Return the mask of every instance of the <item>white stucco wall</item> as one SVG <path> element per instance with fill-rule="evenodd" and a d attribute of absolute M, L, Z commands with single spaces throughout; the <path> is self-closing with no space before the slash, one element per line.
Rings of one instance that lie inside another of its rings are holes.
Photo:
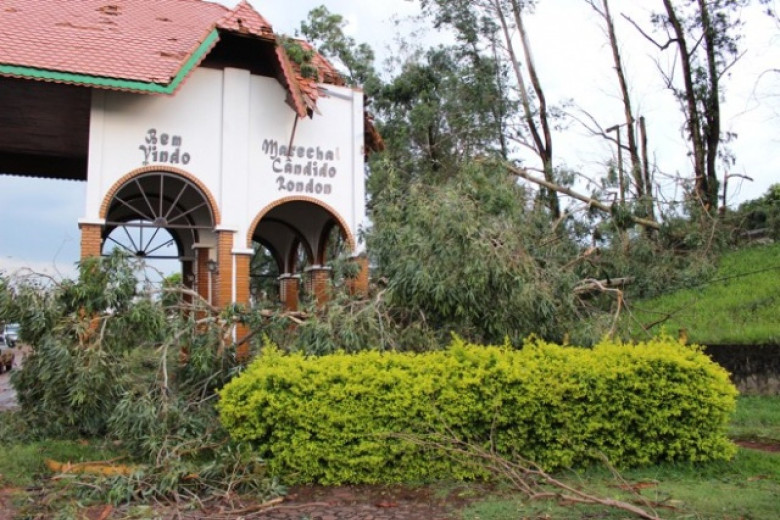
<path fill-rule="evenodd" d="M 99 210 L 109 189 L 127 173 L 145 166 L 172 166 L 196 176 L 209 190 L 219 205 L 222 217 L 221 228 L 237 231 L 234 249 L 243 249 L 252 222 L 261 210 L 279 199 L 294 196 L 309 197 L 320 201 L 337 212 L 355 237 L 365 218 L 363 167 L 363 116 L 362 93 L 339 87 L 323 86 L 329 92 L 318 101 L 318 115 L 298 121 L 293 140 L 293 157 L 280 156 L 282 146 L 289 150 L 296 118 L 293 110 L 285 103 L 286 91 L 275 79 L 250 75 L 248 71 L 235 69 L 196 69 L 173 96 L 156 96 L 109 91 L 94 91 L 92 104 L 85 222 L 99 221 Z M 317 175 L 308 174 L 316 165 Z"/>
<path fill-rule="evenodd" d="M 309 197 L 319 200 L 335 211 L 347 224 L 351 233 L 356 236 L 365 214 L 363 182 L 363 115 L 362 94 L 345 88 L 327 86 L 327 93 L 318 100 L 318 112 L 311 118 L 297 120 L 294 113 L 285 103 L 268 103 L 268 92 L 278 91 L 281 96 L 285 95 L 281 86 L 271 78 L 252 77 L 249 143 L 250 164 L 249 187 L 250 198 L 248 206 L 260 210 L 277 200 L 289 197 Z"/>

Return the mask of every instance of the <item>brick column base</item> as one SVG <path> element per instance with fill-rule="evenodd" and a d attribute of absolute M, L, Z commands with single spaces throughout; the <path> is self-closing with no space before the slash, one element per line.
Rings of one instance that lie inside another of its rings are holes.
<path fill-rule="evenodd" d="M 205 247 L 198 247 L 196 250 L 196 264 L 194 270 L 196 291 L 203 300 L 212 303 L 210 300 L 213 290 L 213 286 L 210 287 L 211 279 L 212 278 L 208 270 L 209 248 Z"/>
<path fill-rule="evenodd" d="M 332 269 L 328 267 L 311 267 L 306 269 L 307 277 L 307 287 L 314 298 L 317 305 L 321 306 L 329 301 L 331 294 L 331 279 Z"/>
<path fill-rule="evenodd" d="M 233 258 L 232 254 L 234 231 L 217 231 L 218 237 L 218 243 L 217 254 L 218 270 L 216 286 L 217 286 L 214 304 L 218 307 L 224 307 L 232 303 L 233 297 L 232 282 L 233 284 Z"/>
<path fill-rule="evenodd" d="M 369 262 L 367 256 L 360 256 L 352 259 L 352 261 L 358 265 L 359 269 L 357 276 L 354 278 L 347 280 L 346 285 L 351 296 L 366 297 L 369 291 Z"/>
<path fill-rule="evenodd" d="M 280 298 L 286 311 L 297 311 L 298 309 L 300 282 L 300 277 L 296 275 L 286 274 L 279 277 L 280 287 Z"/>
<path fill-rule="evenodd" d="M 102 226 L 98 224 L 78 224 L 81 232 L 81 259 L 101 256 L 102 242 Z"/>
<path fill-rule="evenodd" d="M 251 256 L 247 254 L 234 254 L 235 262 L 236 303 L 249 307 L 250 303 L 250 264 Z M 248 342 L 244 342 L 237 345 L 236 355 L 239 362 L 244 362 L 249 360 L 250 351 Z M 250 330 L 245 324 L 238 324 L 236 328 L 236 341 L 240 341 L 248 335 Z"/>

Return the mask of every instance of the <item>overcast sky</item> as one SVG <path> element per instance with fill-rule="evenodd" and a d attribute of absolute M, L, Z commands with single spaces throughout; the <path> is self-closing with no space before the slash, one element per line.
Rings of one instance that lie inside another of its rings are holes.
<path fill-rule="evenodd" d="M 735 132 L 740 136 L 732 147 L 737 157 L 737 163 L 731 172 L 748 175 L 756 180 L 731 189 L 730 206 L 764 193 L 769 185 L 780 181 L 780 85 L 777 74 L 760 74 L 780 64 L 780 30 L 756 9 L 743 12 L 748 25 L 742 45 L 747 54 L 732 70 L 727 82 L 723 130 Z M 621 122 L 621 113 L 610 55 L 597 18 L 583 0 L 541 0 L 537 11 L 527 22 L 535 57 L 548 100 L 556 104 L 568 99 L 599 117 L 604 127 Z M 79 255 L 78 219 L 84 216 L 84 183 L 19 178 L 0 174 L 0 269 L 10 273 L 23 266 L 53 274 L 70 275 Z M 617 28 L 638 115 L 644 115 L 648 120 L 651 155 L 666 173 L 687 175 L 690 171 L 679 113 L 668 91 L 664 90 L 654 63 L 649 56 L 654 49 L 620 18 Z M 312 8 L 324 3 L 331 12 L 342 14 L 349 22 L 347 32 L 359 42 L 366 42 L 374 48 L 380 61 L 396 55 L 399 31 L 408 42 L 412 24 L 395 25 L 394 19 L 406 19 L 419 13 L 418 3 L 406 0 L 367 1 L 363 0 L 250 0 L 255 9 L 268 19 L 277 33 L 292 34 Z M 589 137 L 578 125 L 571 125 L 566 132 L 555 136 L 556 162 L 596 176 L 603 168 L 603 161 L 614 151 L 600 139 Z M 613 10 L 628 9 L 633 18 L 645 25 L 649 19 L 648 6 L 659 4 L 656 0 L 612 1 Z M 431 30 L 424 31 L 425 43 L 446 40 Z M 233 6 L 238 2 L 227 0 L 223 4 Z"/>

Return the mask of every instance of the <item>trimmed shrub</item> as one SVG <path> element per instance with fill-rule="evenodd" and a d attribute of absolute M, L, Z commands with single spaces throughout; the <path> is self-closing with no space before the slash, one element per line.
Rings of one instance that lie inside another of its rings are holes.
<path fill-rule="evenodd" d="M 219 410 L 222 422 L 235 440 L 251 441 L 274 473 L 283 475 L 289 483 L 318 482 L 324 484 L 409 482 L 443 478 L 468 479 L 487 477 L 487 470 L 466 460 L 457 460 L 432 446 L 411 441 L 408 436 L 419 439 L 448 437 L 490 448 L 505 456 L 521 455 L 548 469 L 586 465 L 604 454 L 618 468 L 667 461 L 702 461 L 730 458 L 736 450 L 724 435 L 728 420 L 735 407 L 736 391 L 724 370 L 710 361 L 700 350 L 663 337 L 637 346 L 603 342 L 591 349 L 555 345 L 531 339 L 521 348 L 472 346 L 456 339 L 447 351 L 423 353 L 388 353 L 370 352 L 310 357 L 284 354 L 269 344 L 262 355 L 220 392 Z"/>

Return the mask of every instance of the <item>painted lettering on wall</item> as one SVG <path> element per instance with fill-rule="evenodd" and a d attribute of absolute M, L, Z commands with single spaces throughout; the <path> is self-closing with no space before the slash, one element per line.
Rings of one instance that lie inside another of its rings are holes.
<path fill-rule="evenodd" d="M 330 181 L 338 175 L 337 162 L 341 160 L 339 148 L 329 149 L 318 146 L 293 146 L 279 145 L 278 141 L 271 139 L 265 139 L 262 144 L 262 151 L 271 161 L 271 170 L 277 175 L 276 182 L 278 191 L 283 191 L 321 195 L 329 195 L 332 191 L 332 185 Z"/>
<path fill-rule="evenodd" d="M 189 163 L 191 159 L 190 153 L 181 152 L 182 142 L 182 137 L 177 135 L 170 135 L 166 133 L 158 133 L 157 129 L 152 128 L 147 131 L 144 139 L 144 143 L 138 147 L 144 155 L 142 165 L 147 165 L 151 162 L 156 163 L 181 164 L 185 165 Z"/>

